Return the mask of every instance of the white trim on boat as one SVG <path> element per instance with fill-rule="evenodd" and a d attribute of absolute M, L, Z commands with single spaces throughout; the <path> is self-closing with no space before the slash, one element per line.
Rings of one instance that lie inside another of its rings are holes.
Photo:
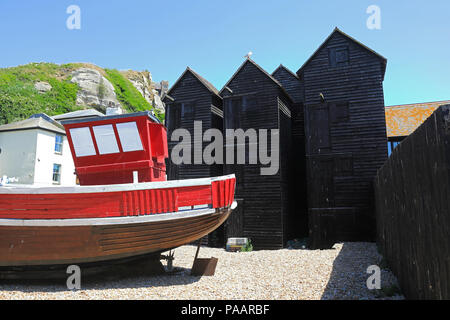
<path fill-rule="evenodd" d="M 66 194 L 89 193 L 102 193 L 109 192 L 128 191 L 172 188 L 208 185 L 215 181 L 220 181 L 235 178 L 234 174 L 216 177 L 179 180 L 175 180 L 125 184 L 82 186 L 50 186 L 46 187 L 29 185 L 8 185 L 0 186 L 0 194 Z"/>
<path fill-rule="evenodd" d="M 159 214 L 136 216 L 116 217 L 94 218 L 63 219 L 0 219 L 0 226 L 44 227 L 50 227 L 59 226 L 63 227 L 72 226 L 94 226 L 107 225 L 128 224 L 156 222 L 188 218 L 197 217 L 214 213 L 218 209 L 211 208 L 206 209 L 196 209 L 183 212 L 175 212 Z"/>

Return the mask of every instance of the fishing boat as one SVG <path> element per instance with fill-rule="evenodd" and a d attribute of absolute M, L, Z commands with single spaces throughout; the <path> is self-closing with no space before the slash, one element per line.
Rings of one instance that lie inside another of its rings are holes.
<path fill-rule="evenodd" d="M 106 262 L 130 257 L 163 252 L 200 239 L 220 226 L 228 217 L 236 205 L 234 195 L 236 181 L 234 175 L 194 179 L 167 181 L 165 161 L 168 157 L 166 129 L 149 111 L 67 121 L 63 122 L 74 162 L 79 186 L 53 186 L 43 187 L 20 185 L 7 185 L 0 187 L 0 267 L 11 266 L 40 266 Z"/>

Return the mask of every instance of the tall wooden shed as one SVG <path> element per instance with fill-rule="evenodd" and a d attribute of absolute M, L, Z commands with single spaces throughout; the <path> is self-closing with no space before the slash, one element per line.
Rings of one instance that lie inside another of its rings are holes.
<path fill-rule="evenodd" d="M 222 175 L 223 171 L 223 165 L 219 163 L 210 165 L 204 163 L 203 158 L 199 162 L 195 163 L 194 153 L 197 149 L 201 153 L 210 142 L 204 142 L 200 145 L 194 145 L 194 121 L 201 121 L 201 136 L 206 130 L 214 128 L 222 131 L 223 121 L 223 116 L 222 99 L 218 91 L 213 85 L 190 68 L 187 68 L 166 94 L 163 100 L 166 106 L 165 123 L 167 130 L 169 156 L 167 166 L 169 180 L 209 177 Z M 191 163 L 175 165 L 171 158 L 173 147 L 182 141 L 172 141 L 172 133 L 179 128 L 188 130 L 191 136 Z M 209 239 L 207 243 L 212 246 L 222 246 L 224 242 L 223 226 L 209 235 Z M 202 243 L 206 244 L 206 240 Z"/>
<path fill-rule="evenodd" d="M 269 166 L 261 164 L 259 154 L 256 164 L 250 164 L 249 151 L 255 144 L 248 140 L 245 141 L 246 153 L 246 164 L 225 163 L 225 173 L 235 173 L 237 181 L 235 197 L 238 202 L 238 206 L 228 220 L 226 226 L 226 237 L 242 236 L 250 238 L 255 249 L 278 249 L 283 247 L 295 228 L 292 222 L 292 211 L 290 198 L 291 186 L 291 111 L 293 100 L 279 82 L 264 70 L 251 59 L 246 59 L 220 92 L 224 102 L 224 131 L 231 129 L 253 130 L 267 129 L 268 149 L 275 145 L 279 145 L 279 154 L 278 158 L 279 168 L 275 174 L 269 175 L 261 175 L 261 168 Z M 237 141 L 226 144 L 225 153 L 236 152 Z M 275 138 L 271 139 L 271 129 L 276 129 L 279 133 Z M 261 136 L 259 136 L 256 145 L 257 149 L 261 148 Z"/>
<path fill-rule="evenodd" d="M 297 75 L 281 64 L 271 75 L 283 86 L 293 100 L 291 111 L 292 127 L 292 177 L 293 175 L 292 191 L 296 199 L 293 203 L 293 209 L 295 213 L 293 218 L 295 222 L 295 230 L 293 236 L 299 238 L 308 236 L 308 214 L 306 184 L 306 168 L 305 145 L 304 117 L 303 94 L 303 84 Z"/>
<path fill-rule="evenodd" d="M 377 171 L 387 158 L 387 144 L 384 106 L 383 83 L 387 60 L 380 55 L 336 28 L 317 50 L 297 72 L 303 87 L 304 95 L 307 172 L 307 186 L 309 215 L 310 241 L 313 248 L 328 247 L 338 241 L 373 240 L 375 236 L 375 221 L 373 203 L 373 187 L 372 183 Z"/>

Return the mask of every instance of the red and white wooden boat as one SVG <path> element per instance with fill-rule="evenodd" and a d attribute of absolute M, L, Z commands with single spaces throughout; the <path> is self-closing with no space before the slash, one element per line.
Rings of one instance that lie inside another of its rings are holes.
<path fill-rule="evenodd" d="M 146 112 L 108 116 L 99 118 L 69 121 L 64 123 L 80 185 L 72 187 L 57 186 L 41 187 L 11 185 L 0 187 L 0 266 L 34 266 L 97 262 L 161 252 L 192 242 L 208 234 L 222 224 L 236 205 L 234 201 L 235 179 L 234 175 L 218 177 L 173 181 L 165 181 L 165 159 L 167 155 L 166 128 Z"/>

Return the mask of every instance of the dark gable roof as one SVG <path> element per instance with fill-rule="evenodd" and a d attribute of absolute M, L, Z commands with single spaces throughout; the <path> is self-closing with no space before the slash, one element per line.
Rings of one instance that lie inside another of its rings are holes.
<path fill-rule="evenodd" d="M 172 86 L 169 90 L 166 95 L 170 96 L 171 91 L 174 89 L 185 75 L 185 74 L 189 72 L 190 73 L 209 91 L 213 94 L 220 98 L 222 98 L 221 97 L 218 90 L 208 81 L 201 76 L 190 68 L 191 67 L 187 67 L 185 71 L 183 73 Z"/>
<path fill-rule="evenodd" d="M 293 72 L 281 64 L 280 63 L 279 67 L 272 72 L 272 76 L 275 76 L 276 73 L 281 71 L 285 71 L 294 77 L 294 78 L 299 79 L 298 75 Z"/>
<path fill-rule="evenodd" d="M 382 73 L 383 71 L 383 79 L 384 77 L 385 71 L 386 69 L 387 59 L 373 50 L 363 44 L 345 33 L 338 28 L 336 27 L 334 30 L 319 47 L 311 56 L 300 68 L 297 72 L 297 75 L 301 76 L 300 75 L 302 71 L 323 47 L 326 46 L 327 42 L 337 33 L 338 33 L 349 39 L 361 47 L 378 57 L 382 62 L 383 66 Z"/>
<path fill-rule="evenodd" d="M 216 95 L 220 97 L 219 92 L 212 84 L 197 73 L 188 67 L 188 68 L 194 76 L 198 78 L 200 82 L 202 82 L 208 89 L 209 90 Z"/>
<path fill-rule="evenodd" d="M 225 89 L 231 82 L 245 65 L 248 63 L 250 63 L 255 66 L 264 74 L 278 86 L 292 102 L 293 100 L 287 92 L 279 82 L 278 80 L 277 80 L 251 59 L 247 57 L 246 59 L 237 70 L 229 80 L 220 91 L 221 95 Z"/>

